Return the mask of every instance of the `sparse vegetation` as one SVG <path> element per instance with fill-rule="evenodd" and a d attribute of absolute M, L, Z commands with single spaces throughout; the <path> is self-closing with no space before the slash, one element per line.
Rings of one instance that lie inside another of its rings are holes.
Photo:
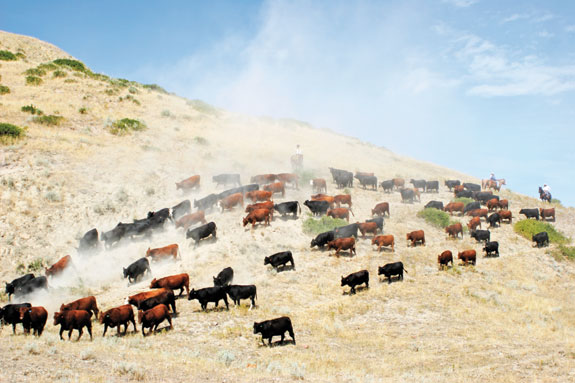
<path fill-rule="evenodd" d="M 172 115 L 170 111 L 168 110 L 164 110 L 161 112 L 161 116 L 164 117 L 171 117 Z"/>
<path fill-rule="evenodd" d="M 0 95 L 5 94 L 9 94 L 10 92 L 10 88 L 6 86 L 2 85 L 0 85 Z"/>
<path fill-rule="evenodd" d="M 33 76 L 43 76 L 47 73 L 46 72 L 43 68 L 37 67 L 35 68 L 31 68 L 27 70 L 24 72 L 26 75 Z"/>
<path fill-rule="evenodd" d="M 7 123 L 0 123 L 0 137 L 8 136 L 11 137 L 15 138 L 20 137 L 23 133 L 23 129 L 15 125 Z"/>
<path fill-rule="evenodd" d="M 51 202 L 60 202 L 62 201 L 62 197 L 61 196 L 58 192 L 54 191 L 49 191 L 44 195 L 44 199 Z"/>
<path fill-rule="evenodd" d="M 187 100 L 186 104 L 191 106 L 197 111 L 204 114 L 215 116 L 219 116 L 221 113 L 221 111 L 213 106 L 203 101 L 199 100 Z"/>
<path fill-rule="evenodd" d="M 23 106 L 21 107 L 21 111 L 24 112 L 29 113 L 33 115 L 36 115 L 40 116 L 44 114 L 43 111 L 42 111 L 34 106 L 35 105 L 30 104 L 30 105 Z"/>
<path fill-rule="evenodd" d="M 156 91 L 161 93 L 168 94 L 168 92 L 157 84 L 144 84 L 143 87 L 144 88 L 149 90 Z"/>
<path fill-rule="evenodd" d="M 344 226 L 348 224 L 348 222 L 342 219 L 338 219 L 326 216 L 323 216 L 319 219 L 309 218 L 304 221 L 302 227 L 304 233 L 309 234 L 317 235 L 317 234 L 332 230 L 338 227 Z"/>
<path fill-rule="evenodd" d="M 131 133 L 133 131 L 140 131 L 146 129 L 145 123 L 135 119 L 124 118 L 120 120 L 115 121 L 110 128 L 110 132 L 115 135 L 123 135 Z"/>
<path fill-rule="evenodd" d="M 551 203 L 556 204 L 560 206 L 562 206 L 561 201 L 559 199 L 553 198 L 551 199 Z"/>
<path fill-rule="evenodd" d="M 530 219 L 526 219 L 519 221 L 514 224 L 514 231 L 529 240 L 531 240 L 533 235 L 542 232 L 547 232 L 551 243 L 561 244 L 565 244 L 569 242 L 569 239 L 562 233 L 554 228 L 554 226 L 546 222 L 539 221 Z"/>
<path fill-rule="evenodd" d="M 83 63 L 77 60 L 69 59 L 57 59 L 53 61 L 53 64 L 60 66 L 64 66 L 76 71 L 82 72 L 86 72 L 88 70 L 87 69 Z"/>
<path fill-rule="evenodd" d="M 574 261 L 575 259 L 575 246 L 571 246 L 559 245 L 551 251 L 551 255 L 557 260 L 559 261 L 564 260 Z"/>
<path fill-rule="evenodd" d="M 203 137 L 199 136 L 197 136 L 193 138 L 194 142 L 195 143 L 199 145 L 205 146 L 209 145 L 209 144 L 208 140 Z"/>
<path fill-rule="evenodd" d="M 26 79 L 26 85 L 38 86 L 42 84 L 43 82 L 43 81 L 40 77 L 34 76 L 27 76 Z"/>
<path fill-rule="evenodd" d="M 27 269 L 30 272 L 37 272 L 43 270 L 44 266 L 44 262 L 42 258 L 35 258 L 33 261 L 28 264 Z"/>
<path fill-rule="evenodd" d="M 88 112 L 87 108 L 83 107 L 82 107 L 80 108 L 79 108 L 78 112 L 83 115 L 87 114 L 87 110 Z"/>
<path fill-rule="evenodd" d="M 53 78 L 63 78 L 67 76 L 67 71 L 57 70 L 53 72 Z"/>
<path fill-rule="evenodd" d="M 17 60 L 17 56 L 11 52 L 6 50 L 0 50 L 0 60 L 7 61 L 13 61 Z"/>
<path fill-rule="evenodd" d="M 464 206 L 468 206 L 466 205 L 470 203 L 475 201 L 471 198 L 463 197 L 458 197 L 460 198 L 455 198 L 450 201 L 453 202 L 460 202 L 464 203 Z"/>
<path fill-rule="evenodd" d="M 58 126 L 63 122 L 64 118 L 65 117 L 54 115 L 40 115 L 42 116 L 37 116 L 33 118 L 33 122 L 44 125 L 51 126 Z"/>
<path fill-rule="evenodd" d="M 433 208 L 425 208 L 417 213 L 417 216 L 424 219 L 427 223 L 440 228 L 444 228 L 451 224 L 449 214 L 443 211 Z"/>
<path fill-rule="evenodd" d="M 136 94 L 139 93 L 136 87 L 132 86 L 130 88 L 129 86 L 128 92 L 132 94 Z"/>

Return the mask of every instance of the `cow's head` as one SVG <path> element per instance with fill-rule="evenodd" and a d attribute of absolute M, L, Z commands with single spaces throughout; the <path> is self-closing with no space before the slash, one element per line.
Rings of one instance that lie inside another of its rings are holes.
<path fill-rule="evenodd" d="M 314 239 L 312 239 L 311 242 L 310 248 L 311 246 L 312 248 L 317 245 L 318 245 L 316 240 Z"/>
<path fill-rule="evenodd" d="M 14 285 L 11 283 L 5 283 L 5 292 L 8 294 L 13 294 L 14 292 Z"/>
<path fill-rule="evenodd" d="M 30 313 L 31 312 L 31 308 L 27 307 L 20 307 L 19 310 L 19 320 L 21 321 L 25 319 L 26 313 Z"/>
<path fill-rule="evenodd" d="M 253 329 L 254 327 L 254 334 L 261 333 L 263 328 L 262 323 L 254 322 Z"/>
<path fill-rule="evenodd" d="M 222 286 L 222 282 L 220 278 L 218 277 L 213 277 L 213 280 L 214 286 Z"/>
<path fill-rule="evenodd" d="M 54 321 L 54 326 L 55 326 L 61 323 L 62 319 L 64 314 L 60 312 L 55 312 L 53 317 Z"/>
<path fill-rule="evenodd" d="M 348 278 L 346 277 L 341 276 L 341 286 L 345 286 L 348 282 Z"/>
<path fill-rule="evenodd" d="M 245 218 L 243 218 L 243 226 L 245 227 L 249 221 L 247 217 Z"/>
<path fill-rule="evenodd" d="M 191 300 L 197 297 L 197 291 L 195 289 L 191 289 L 188 295 L 188 300 Z"/>
<path fill-rule="evenodd" d="M 157 281 L 157 279 L 155 278 L 151 281 L 150 288 L 155 288 L 159 287 Z"/>
<path fill-rule="evenodd" d="M 123 268 L 123 275 L 124 279 L 128 277 L 128 270 L 125 268 Z"/>
<path fill-rule="evenodd" d="M 270 257 L 265 257 L 264 260 L 264 265 L 270 264 Z"/>
<path fill-rule="evenodd" d="M 109 314 L 105 314 L 102 312 L 100 312 L 99 315 L 99 323 L 103 324 L 105 319 L 108 319 L 109 318 Z"/>
<path fill-rule="evenodd" d="M 379 266 L 378 269 L 378 275 L 384 274 L 384 267 Z"/>

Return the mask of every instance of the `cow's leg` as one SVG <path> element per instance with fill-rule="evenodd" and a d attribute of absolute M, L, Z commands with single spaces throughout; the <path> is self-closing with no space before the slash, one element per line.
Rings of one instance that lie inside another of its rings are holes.
<path fill-rule="evenodd" d="M 77 339 L 77 341 L 79 341 L 83 333 L 83 327 L 81 327 L 77 330 L 79 331 L 79 335 Z"/>
<path fill-rule="evenodd" d="M 89 322 L 88 326 L 87 324 L 87 329 L 90 336 L 90 340 L 92 341 L 93 340 L 92 333 L 92 329 L 91 322 Z"/>
<path fill-rule="evenodd" d="M 227 311 L 228 309 L 229 311 L 229 306 L 226 295 L 225 294 L 223 299 L 225 303 Z"/>
<path fill-rule="evenodd" d="M 62 333 L 63 335 L 64 330 L 63 326 L 62 326 L 59 333 L 60 339 L 63 340 Z"/>
<path fill-rule="evenodd" d="M 103 334 L 102 336 L 104 337 L 106 333 L 108 326 L 108 324 L 106 323 L 104 323 L 104 329 Z"/>
<path fill-rule="evenodd" d="M 167 319 L 168 320 L 170 327 L 170 329 L 173 329 L 172 321 L 170 316 L 168 314 Z"/>

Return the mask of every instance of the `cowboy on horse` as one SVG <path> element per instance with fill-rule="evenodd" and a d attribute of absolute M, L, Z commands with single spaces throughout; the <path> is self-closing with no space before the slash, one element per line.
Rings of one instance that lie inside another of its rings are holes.
<path fill-rule="evenodd" d="M 539 187 L 539 192 L 540 198 L 542 201 L 546 201 L 551 202 L 552 198 L 551 193 L 551 187 L 546 184 L 544 184 L 543 188 Z"/>
<path fill-rule="evenodd" d="M 506 184 L 504 179 L 496 179 L 496 178 L 493 172 L 492 174 L 491 172 L 489 180 L 482 180 L 482 188 L 485 190 L 489 189 L 493 189 L 499 191 L 501 187 L 502 186 Z"/>
<path fill-rule="evenodd" d="M 301 170 L 303 166 L 303 154 L 299 144 L 297 144 L 295 154 L 291 156 L 291 164 L 292 168 L 294 171 Z"/>

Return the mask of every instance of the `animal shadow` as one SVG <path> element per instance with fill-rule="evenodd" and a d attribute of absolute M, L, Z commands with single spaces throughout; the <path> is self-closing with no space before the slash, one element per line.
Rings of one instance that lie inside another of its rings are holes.
<path fill-rule="evenodd" d="M 400 276 L 392 276 L 391 279 L 391 283 L 394 283 L 403 281 L 403 279 L 400 279 Z M 380 278 L 379 281 L 381 283 L 385 283 L 390 284 L 389 281 L 390 280 L 386 277 L 387 278 Z"/>
<path fill-rule="evenodd" d="M 291 339 L 285 339 L 282 344 L 281 340 L 275 341 L 268 345 L 264 345 L 260 343 L 260 347 L 268 347 L 270 348 L 283 346 L 290 345 L 295 345 L 295 342 Z"/>
<path fill-rule="evenodd" d="M 288 271 L 295 270 L 295 266 L 291 265 L 286 265 L 280 268 L 281 267 L 279 267 L 275 269 L 277 273 Z"/>
<path fill-rule="evenodd" d="M 358 286 L 356 287 L 355 288 L 355 292 L 350 291 L 352 290 L 346 291 L 344 291 L 342 295 L 346 296 L 347 295 L 349 296 L 354 295 L 359 292 L 361 292 L 370 288 L 366 286 Z"/>

